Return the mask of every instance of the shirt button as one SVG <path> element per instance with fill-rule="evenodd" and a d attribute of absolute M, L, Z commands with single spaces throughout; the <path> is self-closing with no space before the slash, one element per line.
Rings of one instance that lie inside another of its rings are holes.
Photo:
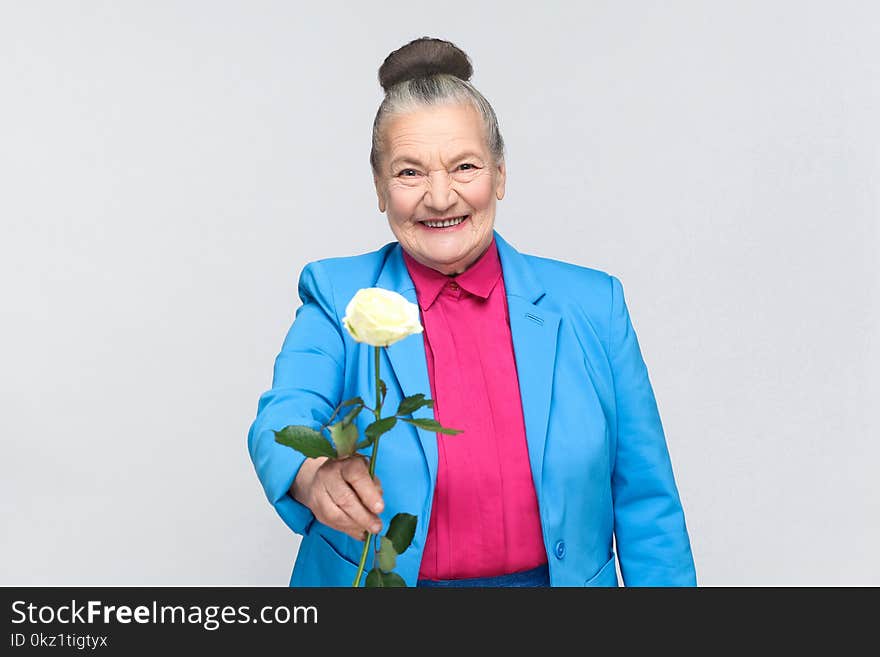
<path fill-rule="evenodd" d="M 459 289 L 459 286 L 455 281 L 449 283 L 449 285 L 450 289 L 455 290 Z"/>
<path fill-rule="evenodd" d="M 566 547 L 564 541 L 558 540 L 555 546 L 555 554 L 557 558 L 561 560 L 565 555 L 566 551 Z"/>

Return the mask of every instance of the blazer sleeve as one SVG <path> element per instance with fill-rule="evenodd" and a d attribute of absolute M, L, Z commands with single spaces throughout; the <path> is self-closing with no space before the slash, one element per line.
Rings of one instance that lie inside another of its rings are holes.
<path fill-rule="evenodd" d="M 306 425 L 318 430 L 341 400 L 344 372 L 344 344 L 333 302 L 331 283 L 324 273 L 319 262 L 312 262 L 305 266 L 299 279 L 298 290 L 302 302 L 275 361 L 272 388 L 260 396 L 256 415 L 248 434 L 248 447 L 255 470 L 269 501 L 284 521 L 294 532 L 305 535 L 315 518 L 310 509 L 289 495 L 289 490 L 305 458 L 299 451 L 277 443 L 273 432 L 289 425 Z"/>
<path fill-rule="evenodd" d="M 625 586 L 696 586 L 696 576 L 688 534 L 658 409 L 646 367 L 629 314 L 620 280 L 611 275 L 610 351 L 616 406 L 616 447 L 612 472 L 612 492 L 614 507 L 615 535 L 621 572 Z"/>

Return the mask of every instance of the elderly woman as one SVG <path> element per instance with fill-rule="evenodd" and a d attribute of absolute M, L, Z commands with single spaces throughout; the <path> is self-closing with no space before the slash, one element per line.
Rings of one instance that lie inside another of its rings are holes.
<path fill-rule="evenodd" d="M 310 262 L 298 282 L 302 303 L 275 363 L 272 389 L 261 396 L 248 439 L 251 458 L 269 500 L 289 528 L 303 536 L 290 582 L 292 586 L 350 586 L 354 578 L 365 532 L 378 533 L 399 510 L 417 514 L 417 529 L 410 548 L 397 559 L 397 571 L 410 586 L 617 586 L 613 539 L 624 585 L 659 586 L 695 585 L 695 573 L 689 539 L 658 410 L 618 278 L 601 271 L 520 253 L 494 229 L 496 206 L 505 193 L 504 147 L 495 113 L 483 95 L 468 82 L 472 72 L 468 56 L 450 42 L 425 37 L 409 43 L 388 56 L 378 72 L 385 95 L 374 122 L 371 161 L 379 209 L 386 214 L 396 240 L 369 254 Z M 274 441 L 274 432 L 290 424 L 323 425 L 342 399 L 373 397 L 372 348 L 353 340 L 341 327 L 345 306 L 359 288 L 390 288 L 418 305 L 424 332 L 382 350 L 389 409 L 409 394 L 431 391 L 434 416 L 444 426 L 463 430 L 459 435 L 434 434 L 403 423 L 384 442 L 374 481 L 362 454 L 345 459 L 308 458 Z"/>

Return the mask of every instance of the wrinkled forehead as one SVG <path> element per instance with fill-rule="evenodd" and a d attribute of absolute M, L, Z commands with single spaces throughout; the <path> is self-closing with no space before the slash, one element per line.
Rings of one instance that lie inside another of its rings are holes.
<path fill-rule="evenodd" d="M 463 156 L 476 157 L 485 162 L 490 158 L 483 121 L 478 111 L 469 104 L 454 104 L 419 108 L 393 116 L 388 122 L 385 131 L 386 156 L 389 164 L 402 160 L 418 163 L 437 163 L 450 164 L 457 158 Z"/>

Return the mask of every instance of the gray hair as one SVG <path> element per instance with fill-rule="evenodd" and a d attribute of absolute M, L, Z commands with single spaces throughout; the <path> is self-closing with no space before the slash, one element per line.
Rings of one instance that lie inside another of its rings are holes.
<path fill-rule="evenodd" d="M 388 88 L 384 99 L 379 108 L 373 124 L 370 162 L 375 175 L 379 174 L 381 161 L 384 157 L 384 130 L 389 120 L 393 117 L 427 107 L 455 104 L 469 104 L 475 108 L 482 118 L 485 130 L 486 144 L 497 165 L 504 160 L 504 143 L 495 113 L 489 102 L 470 82 L 448 73 L 437 73 L 431 75 L 403 80 Z"/>

